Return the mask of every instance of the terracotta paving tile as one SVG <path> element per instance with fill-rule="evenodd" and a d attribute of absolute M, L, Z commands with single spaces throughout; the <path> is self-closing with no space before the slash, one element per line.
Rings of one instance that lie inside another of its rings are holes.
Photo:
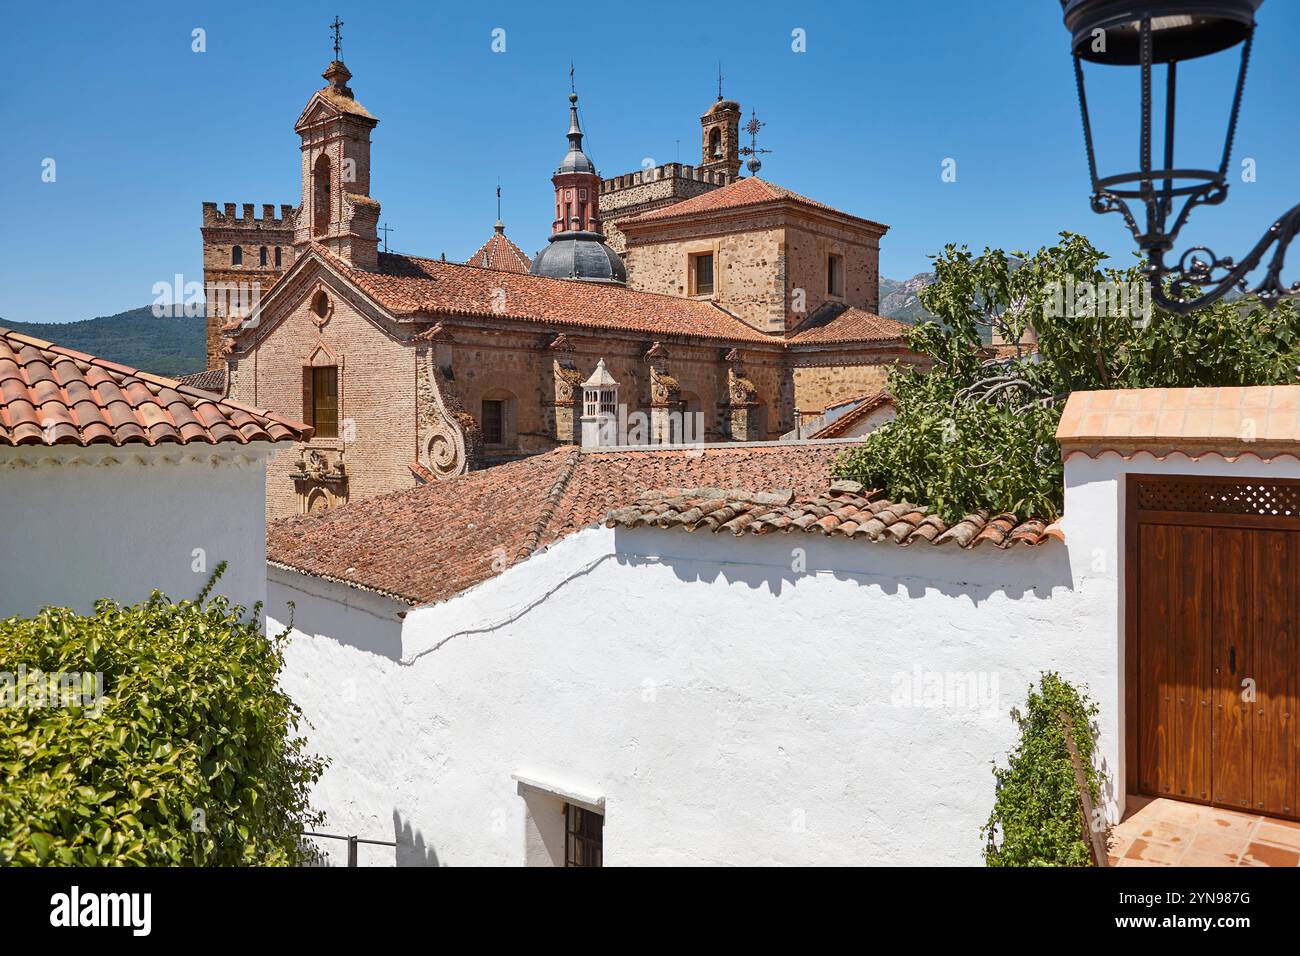
<path fill-rule="evenodd" d="M 1185 847 L 1153 842 L 1139 837 L 1134 840 L 1124 856 L 1123 860 L 1134 860 L 1161 865 L 1172 865 L 1176 864 L 1184 851 Z"/>
<path fill-rule="evenodd" d="M 1300 850 L 1300 825 L 1287 821 L 1267 819 L 1261 822 L 1255 834 L 1256 839 L 1272 844 L 1287 848 Z"/>
<path fill-rule="evenodd" d="M 1157 816 L 1147 821 L 1140 828 L 1136 838 L 1178 846 L 1185 846 L 1190 842 L 1194 832 L 1192 828 L 1172 823 Z"/>
<path fill-rule="evenodd" d="M 1247 844 L 1246 840 L 1237 836 L 1200 831 L 1193 836 L 1189 850 L 1196 852 L 1198 856 L 1213 857 L 1219 861 L 1214 865 L 1231 866 L 1236 864 Z"/>
<path fill-rule="evenodd" d="M 1247 865 L 1277 867 L 1295 867 L 1300 864 L 1300 850 L 1277 847 L 1258 842 L 1251 842 L 1247 847 L 1241 858 L 1241 865 Z"/>
<path fill-rule="evenodd" d="M 1233 811 L 1214 808 L 1209 808 L 1205 814 L 1201 826 L 1202 831 L 1218 833 L 1235 836 L 1243 839 L 1249 836 L 1255 826 L 1262 818 Z"/>
<path fill-rule="evenodd" d="M 1195 804 L 1172 800 L 1158 801 L 1156 812 L 1158 819 L 1184 827 L 1196 828 L 1202 820 L 1204 808 Z"/>

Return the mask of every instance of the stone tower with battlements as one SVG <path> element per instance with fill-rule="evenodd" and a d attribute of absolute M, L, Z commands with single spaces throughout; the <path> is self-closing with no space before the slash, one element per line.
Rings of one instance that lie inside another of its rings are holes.
<path fill-rule="evenodd" d="M 206 341 L 207 369 L 222 365 L 221 343 L 223 327 L 233 321 L 241 321 L 253 313 L 266 293 L 295 260 L 294 233 L 296 212 L 292 205 L 281 204 L 277 216 L 275 204 L 262 204 L 261 218 L 255 215 L 255 204 L 242 203 L 242 214 L 236 214 L 236 203 L 225 203 L 221 210 L 216 202 L 203 202 L 201 228 L 206 309 Z"/>

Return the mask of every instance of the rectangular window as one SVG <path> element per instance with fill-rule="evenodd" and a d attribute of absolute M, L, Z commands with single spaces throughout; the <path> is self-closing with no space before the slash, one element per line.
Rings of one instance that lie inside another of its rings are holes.
<path fill-rule="evenodd" d="M 843 261 L 841 256 L 830 254 L 827 261 L 827 294 L 838 296 L 843 295 Z"/>
<path fill-rule="evenodd" d="M 335 365 L 305 369 L 308 387 L 304 402 L 307 420 L 314 428 L 316 438 L 338 438 L 338 371 Z"/>
<path fill-rule="evenodd" d="M 603 867 L 603 815 L 571 804 L 566 804 L 565 867 Z"/>
<path fill-rule="evenodd" d="M 482 424 L 483 440 L 485 444 L 502 444 L 504 440 L 504 428 L 505 402 L 501 400 L 484 400 L 482 404 Z"/>
<path fill-rule="evenodd" d="M 696 255 L 692 257 L 693 285 L 693 295 L 708 295 L 714 293 L 714 258 L 712 253 Z"/>

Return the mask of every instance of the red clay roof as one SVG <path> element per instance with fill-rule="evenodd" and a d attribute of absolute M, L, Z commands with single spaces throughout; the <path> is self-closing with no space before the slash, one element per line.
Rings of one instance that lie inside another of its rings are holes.
<path fill-rule="evenodd" d="M 786 200 L 804 207 L 831 212 L 886 228 L 882 224 L 843 212 L 832 207 L 760 178 L 752 176 L 736 180 L 727 185 L 692 198 L 633 217 L 619 223 L 619 228 L 625 231 L 631 225 L 681 217 L 692 216 Z"/>
<path fill-rule="evenodd" d="M 1094 457 L 1110 451 L 1126 457 L 1145 451 L 1159 458 L 1176 452 L 1192 457 L 1213 453 L 1228 459 L 1247 454 L 1263 459 L 1284 455 L 1300 456 L 1300 385 L 1182 388 L 1081 391 L 1070 394 L 1056 433 L 1064 457 L 1079 453 Z"/>
<path fill-rule="evenodd" d="M 177 443 L 270 442 L 305 440 L 313 433 L 310 427 L 179 382 L 0 328 L 0 445 L 108 445 Z"/>
<path fill-rule="evenodd" d="M 611 510 L 646 490 L 671 486 L 762 487 L 790 489 L 807 499 L 826 487 L 833 458 L 850 446 L 845 443 L 797 444 L 753 447 L 738 443 L 734 446 L 693 449 L 584 452 L 570 447 L 409 490 L 369 499 L 319 514 L 282 519 L 269 525 L 268 554 L 272 562 L 308 573 L 353 584 L 415 604 L 445 600 L 489 578 L 541 547 L 602 519 Z"/>
<path fill-rule="evenodd" d="M 502 232 L 494 232 L 487 242 L 468 259 L 465 264 L 499 271 L 517 273 L 528 273 L 532 263 L 527 255 Z"/>
<path fill-rule="evenodd" d="M 1051 538 L 1063 539 L 1059 528 L 1037 518 L 1021 522 L 1014 515 L 979 512 L 950 525 L 921 505 L 886 500 L 857 482 L 839 480 L 817 495 L 728 492 L 719 494 L 715 489 L 673 489 L 642 495 L 636 503 L 610 512 L 605 526 L 632 528 L 647 526 L 695 531 L 730 532 L 736 535 L 797 531 L 905 546 L 923 541 L 935 545 L 954 543 L 967 550 L 988 543 L 1003 550 L 1016 544 L 1039 545 Z"/>
<path fill-rule="evenodd" d="M 839 344 L 866 342 L 897 342 L 902 344 L 910 326 L 859 308 L 851 306 L 844 308 L 829 308 L 819 309 L 785 339 L 788 343 L 798 345 Z"/>
<path fill-rule="evenodd" d="M 378 273 L 355 268 L 318 245 L 312 248 L 349 279 L 397 316 L 423 314 L 472 315 L 610 330 L 631 330 L 657 335 L 676 335 L 780 345 L 783 339 L 756 330 L 712 303 L 629 289 L 625 287 L 497 271 L 415 257 L 380 253 Z"/>
<path fill-rule="evenodd" d="M 813 439 L 821 439 L 841 437 L 853 427 L 867 418 L 871 413 L 888 404 L 893 404 L 894 399 L 887 391 L 882 390 L 875 394 L 861 399 L 858 404 L 812 435 Z"/>
<path fill-rule="evenodd" d="M 223 365 L 218 367 L 210 368 L 203 371 L 182 376 L 178 380 L 182 384 L 218 394 L 225 394 L 227 366 Z"/>

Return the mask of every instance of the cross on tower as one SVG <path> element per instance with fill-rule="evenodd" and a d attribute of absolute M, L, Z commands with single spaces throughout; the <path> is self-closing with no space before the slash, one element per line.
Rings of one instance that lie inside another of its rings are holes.
<path fill-rule="evenodd" d="M 385 253 L 389 252 L 388 241 L 388 234 L 392 231 L 396 230 L 386 224 L 385 225 L 380 226 L 377 231 L 383 233 L 384 237 L 384 243 L 383 250 Z"/>
<path fill-rule="evenodd" d="M 570 71 L 571 93 L 576 93 L 576 89 L 574 76 L 574 72 L 575 74 L 573 62 L 571 61 Z"/>
<path fill-rule="evenodd" d="M 767 124 L 757 120 L 756 113 L 752 111 L 750 120 L 743 129 L 751 136 L 751 146 L 740 148 L 739 153 L 750 157 L 746 165 L 752 175 L 756 175 L 762 164 L 758 154 L 768 154 L 772 150 L 757 148 L 756 139 L 759 130 Z"/>
<path fill-rule="evenodd" d="M 330 26 L 333 34 L 333 43 L 334 59 L 337 61 L 341 60 L 341 27 L 345 24 L 336 16 L 333 22 Z"/>
<path fill-rule="evenodd" d="M 723 98 L 723 81 L 724 77 L 721 68 L 721 64 L 719 60 L 718 65 L 718 99 L 720 102 Z"/>

